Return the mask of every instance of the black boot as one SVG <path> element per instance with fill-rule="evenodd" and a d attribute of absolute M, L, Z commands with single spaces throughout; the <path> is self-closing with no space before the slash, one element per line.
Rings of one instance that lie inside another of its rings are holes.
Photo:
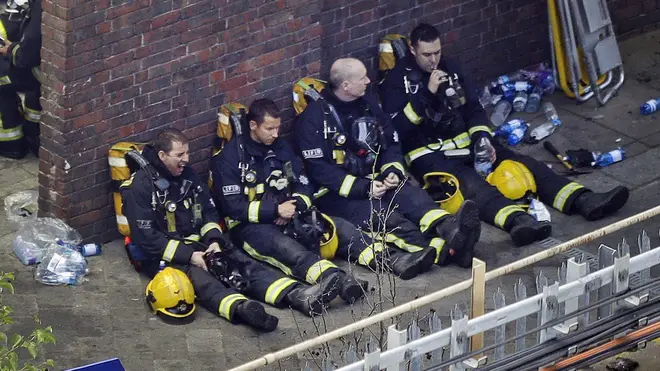
<path fill-rule="evenodd" d="M 481 231 L 481 222 L 479 218 L 479 211 L 477 206 L 472 200 L 466 200 L 456 214 L 443 219 L 436 229 L 438 236 L 444 239 L 445 243 L 437 262 L 440 266 L 453 262 L 462 267 L 467 268 L 471 266 L 475 243 L 479 240 Z"/>
<path fill-rule="evenodd" d="M 386 251 L 377 255 L 374 261 L 383 261 L 386 267 L 401 279 L 406 280 L 414 278 L 420 273 L 424 272 L 430 269 L 435 261 L 436 253 L 435 249 L 429 248 L 413 253 L 406 252 L 395 248 L 391 248 Z"/>
<path fill-rule="evenodd" d="M 532 243 L 536 241 L 542 240 L 550 236 L 552 229 L 550 223 L 537 221 L 534 217 L 528 214 L 521 214 L 513 219 L 513 226 L 509 232 L 512 239 L 517 246 L 524 246 Z"/>
<path fill-rule="evenodd" d="M 345 272 L 341 272 L 340 284 L 340 288 L 339 295 L 346 303 L 351 304 L 362 297 L 368 289 L 369 284 L 368 281 L 362 280 L 357 278 L 350 274 Z"/>
<path fill-rule="evenodd" d="M 295 310 L 297 310 L 310 317 L 314 315 L 321 314 L 331 301 L 337 297 L 340 290 L 340 277 L 338 272 L 325 275 L 316 285 L 310 286 L 300 284 L 295 286 L 286 296 L 286 303 Z"/>
<path fill-rule="evenodd" d="M 571 211 L 582 215 L 586 220 L 591 221 L 602 219 L 604 217 L 615 212 L 625 205 L 629 196 L 629 189 L 623 186 L 618 186 L 608 192 L 602 193 L 598 193 L 590 191 L 584 192 L 578 196 L 571 207 Z"/>
<path fill-rule="evenodd" d="M 268 314 L 260 303 L 252 300 L 249 300 L 239 303 L 235 310 L 235 315 L 243 322 L 256 329 L 262 330 L 265 332 L 270 332 L 276 329 L 279 319 L 275 316 Z"/>

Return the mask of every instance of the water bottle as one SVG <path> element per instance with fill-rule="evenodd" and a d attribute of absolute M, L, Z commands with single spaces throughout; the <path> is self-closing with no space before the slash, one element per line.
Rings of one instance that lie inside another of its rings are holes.
<path fill-rule="evenodd" d="M 625 151 L 620 147 L 615 150 L 605 153 L 599 155 L 596 161 L 592 163 L 592 167 L 605 167 L 615 163 L 623 160 L 625 156 Z"/>
<path fill-rule="evenodd" d="M 515 85 L 514 85 L 510 83 L 506 83 L 508 84 L 501 85 L 500 88 L 501 88 L 504 99 L 508 100 L 509 102 L 513 102 L 514 99 L 516 95 Z"/>
<path fill-rule="evenodd" d="M 528 98 L 527 104 L 525 108 L 525 112 L 530 113 L 535 113 L 539 111 L 541 104 L 541 100 L 543 92 L 541 86 L 536 85 L 532 90 Z"/>
<path fill-rule="evenodd" d="M 485 179 L 492 171 L 492 166 L 496 159 L 496 152 L 489 139 L 485 137 L 480 138 L 475 147 L 474 152 L 475 154 L 474 167 L 477 173 Z"/>
<path fill-rule="evenodd" d="M 656 99 L 652 99 L 646 102 L 642 105 L 640 107 L 640 113 L 644 115 L 648 115 L 654 113 L 660 105 L 660 98 Z"/>
<path fill-rule="evenodd" d="M 479 101 L 483 109 L 484 108 L 491 106 L 493 101 L 493 96 L 488 88 L 489 87 L 484 87 L 484 89 L 482 93 L 479 97 Z"/>
<path fill-rule="evenodd" d="M 507 143 L 511 146 L 514 146 L 521 142 L 523 139 L 526 133 L 528 126 L 526 123 L 525 125 L 524 125 L 513 130 L 511 134 L 510 133 L 507 139 Z"/>
<path fill-rule="evenodd" d="M 525 91 L 521 91 L 516 94 L 516 95 L 513 101 L 513 110 L 516 112 L 522 112 L 527 104 L 528 96 L 526 92 Z"/>
<path fill-rule="evenodd" d="M 545 221 L 546 222 L 551 222 L 551 216 L 546 206 L 540 201 L 536 199 L 532 199 L 529 206 L 528 213 L 534 217 L 537 221 L 541 222 Z"/>
<path fill-rule="evenodd" d="M 87 263 L 82 254 L 75 250 L 65 246 L 53 244 L 54 248 L 50 249 L 35 271 L 35 279 L 40 282 L 49 285 L 58 285 L 62 284 L 71 285 L 76 285 L 81 283 L 83 278 L 88 272 Z"/>
<path fill-rule="evenodd" d="M 543 105 L 543 109 L 547 120 L 557 126 L 561 126 L 561 122 L 554 106 L 551 102 L 548 102 Z"/>
<path fill-rule="evenodd" d="M 519 81 L 515 83 L 514 86 L 515 91 L 519 92 L 523 91 L 527 92 L 532 86 L 529 82 L 525 81 Z"/>
<path fill-rule="evenodd" d="M 78 249 L 84 257 L 96 256 L 101 254 L 101 245 L 96 243 L 87 243 L 89 244 L 82 245 L 78 247 Z"/>
<path fill-rule="evenodd" d="M 503 85 L 509 83 L 511 81 L 509 77 L 507 75 L 503 75 L 498 77 L 497 82 L 498 84 Z"/>
<path fill-rule="evenodd" d="M 507 136 L 513 132 L 513 130 L 514 130 L 524 125 L 526 125 L 526 121 L 519 119 L 513 119 L 502 125 L 497 128 L 494 134 L 496 136 Z"/>
<path fill-rule="evenodd" d="M 503 96 L 500 94 L 496 95 L 492 95 L 491 97 L 491 101 L 490 105 L 494 106 L 497 105 L 498 102 L 503 99 Z"/>
<path fill-rule="evenodd" d="M 165 268 L 166 264 L 165 266 L 165 261 L 161 260 L 159 263 L 159 271 L 161 271 Z"/>
<path fill-rule="evenodd" d="M 490 120 L 494 126 L 498 127 L 504 123 L 508 117 L 512 110 L 512 106 L 510 102 L 505 99 L 501 99 L 495 106 L 491 115 Z"/>
<path fill-rule="evenodd" d="M 542 89 L 544 94 L 550 95 L 554 93 L 556 85 L 555 84 L 554 78 L 552 73 L 548 71 L 545 71 L 541 72 L 537 80 L 538 84 L 540 85 Z"/>

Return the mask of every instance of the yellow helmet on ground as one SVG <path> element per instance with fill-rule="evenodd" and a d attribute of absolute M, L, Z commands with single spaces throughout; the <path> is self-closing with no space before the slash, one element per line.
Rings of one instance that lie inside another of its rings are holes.
<path fill-rule="evenodd" d="M 500 164 L 486 179 L 488 183 L 494 186 L 506 197 L 512 200 L 518 200 L 523 198 L 529 193 L 536 194 L 537 188 L 534 177 L 528 168 L 520 162 L 509 160 L 503 160 Z"/>
<path fill-rule="evenodd" d="M 195 310 L 195 295 L 193 286 L 189 278 L 183 271 L 169 267 L 165 267 L 162 271 L 158 272 L 148 284 L 146 288 L 146 295 L 147 303 L 152 311 L 164 318 L 183 319 L 191 316 Z"/>
<path fill-rule="evenodd" d="M 423 187 L 442 209 L 452 214 L 457 213 L 464 201 L 464 198 L 459 187 L 459 182 L 457 178 L 449 173 L 441 172 L 431 172 L 425 174 L 423 178 L 424 183 Z"/>
<path fill-rule="evenodd" d="M 335 224 L 333 220 L 328 216 L 322 213 L 321 212 L 322 219 L 322 223 L 325 224 L 322 237 L 320 243 L 320 254 L 322 258 L 330 260 L 334 258 L 339 245 L 339 241 L 337 232 Z"/>

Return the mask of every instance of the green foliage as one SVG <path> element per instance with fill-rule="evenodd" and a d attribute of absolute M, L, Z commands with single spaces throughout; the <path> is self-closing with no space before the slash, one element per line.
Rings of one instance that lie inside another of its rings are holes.
<path fill-rule="evenodd" d="M 53 336 L 51 326 L 43 327 L 40 321 L 35 315 L 34 319 L 37 325 L 30 335 L 12 334 L 10 335 L 4 332 L 3 326 L 14 323 L 13 319 L 11 315 L 13 311 L 11 307 L 3 304 L 3 296 L 7 293 L 14 294 L 14 288 L 11 282 L 15 279 L 13 273 L 0 273 L 0 371 L 38 371 L 48 370 L 48 367 L 54 367 L 54 363 L 50 358 L 37 365 L 30 363 L 24 363 L 19 366 L 20 361 L 18 352 L 20 348 L 26 349 L 33 362 L 38 357 L 40 344 L 55 343 L 55 337 Z"/>

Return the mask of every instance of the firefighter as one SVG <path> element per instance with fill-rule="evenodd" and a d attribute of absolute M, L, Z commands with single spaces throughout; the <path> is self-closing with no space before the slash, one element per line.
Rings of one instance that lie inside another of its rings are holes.
<path fill-rule="evenodd" d="M 322 90 L 318 99 L 309 99 L 308 105 L 298 117 L 295 131 L 295 139 L 312 181 L 320 187 L 317 203 L 320 210 L 331 215 L 337 215 L 367 230 L 378 231 L 387 231 L 386 239 L 397 247 L 412 253 L 397 270 L 404 270 L 410 266 L 417 266 L 419 273 L 428 270 L 434 263 L 442 265 L 452 262 L 463 267 L 471 266 L 474 246 L 480 235 L 480 224 L 475 204 L 467 200 L 454 216 L 438 207 L 425 191 L 407 182 L 396 132 L 392 128 L 389 118 L 380 108 L 374 96 L 365 94 L 369 81 L 366 68 L 359 60 L 347 58 L 335 61 L 330 69 L 329 87 Z M 394 249 L 388 249 L 392 254 L 401 255 Z"/>
<path fill-rule="evenodd" d="M 248 299 L 247 295 L 278 307 L 290 307 L 311 316 L 323 310 L 323 288 L 309 286 L 285 276 L 280 272 L 252 259 L 226 241 L 217 222 L 218 216 L 208 188 L 188 165 L 188 140 L 184 134 L 174 129 L 167 129 L 161 133 L 153 144 L 147 145 L 139 157 L 142 163 L 139 170 L 121 186 L 124 214 L 128 220 L 132 239 L 137 251 L 129 254 L 131 259 L 138 262 L 141 272 L 152 278 L 161 270 L 161 263 L 185 271 L 193 284 L 197 298 L 207 309 L 232 322 L 242 322 L 260 330 L 273 331 L 279 320 L 266 312 L 260 303 Z M 239 284 L 233 285 L 235 276 L 240 277 Z M 223 270 L 232 276 L 219 277 Z"/>
<path fill-rule="evenodd" d="M 40 119 L 41 115 L 39 69 L 41 58 L 40 54 L 41 46 L 41 1 L 33 0 L 9 0 L 4 14 L 0 19 L 0 155 L 17 159 L 25 156 L 29 148 L 38 157 L 39 145 Z M 24 105 L 18 95 L 19 92 L 24 94 Z"/>
<path fill-rule="evenodd" d="M 340 269 L 334 263 L 320 257 L 320 247 L 310 246 L 319 244 L 320 235 L 311 241 L 307 235 L 315 223 L 303 221 L 300 216 L 310 210 L 312 193 L 310 185 L 302 169 L 301 161 L 286 142 L 278 139 L 280 120 L 279 109 L 273 101 L 268 99 L 259 99 L 252 102 L 242 122 L 244 134 L 235 136 L 220 153 L 212 158 L 210 167 L 213 181 L 213 194 L 219 207 L 227 214 L 230 232 L 235 242 L 254 258 L 270 264 L 288 275 L 315 285 L 329 286 L 325 282 L 331 280 L 339 280 L 339 285 L 327 294 L 326 301 L 329 302 L 338 295 L 346 302 L 351 303 L 363 296 L 367 287 L 367 282 L 358 279 Z M 335 223 L 328 218 L 329 227 L 347 229 L 342 223 Z"/>
<path fill-rule="evenodd" d="M 492 139 L 487 116 L 474 95 L 477 91 L 452 61 L 441 57 L 440 35 L 436 28 L 427 24 L 420 24 L 411 32 L 408 56 L 398 61 L 381 83 L 379 89 L 384 109 L 393 117 L 393 121 L 401 140 L 406 160 L 414 176 L 419 179 L 431 172 L 445 172 L 455 175 L 466 198 L 473 199 L 479 207 L 481 219 L 508 232 L 516 245 L 521 246 L 549 237 L 552 227 L 546 222 L 538 222 L 521 207 L 503 195 L 496 187 L 492 186 L 475 171 L 471 154 L 465 156 L 455 149 L 470 149 L 481 138 Z M 496 151 L 495 170 L 505 159 L 522 164 L 533 174 L 540 200 L 567 214 L 577 213 L 589 220 L 597 220 L 618 210 L 626 203 L 629 193 L 627 188 L 619 186 L 606 193 L 596 193 L 579 184 L 555 173 L 542 163 L 532 158 L 518 154 L 496 143 L 492 143 Z M 519 189 L 509 189 L 506 193 L 519 194 Z M 512 184 L 513 188 L 523 188 L 525 184 Z M 504 167 L 510 166 L 510 161 Z"/>

